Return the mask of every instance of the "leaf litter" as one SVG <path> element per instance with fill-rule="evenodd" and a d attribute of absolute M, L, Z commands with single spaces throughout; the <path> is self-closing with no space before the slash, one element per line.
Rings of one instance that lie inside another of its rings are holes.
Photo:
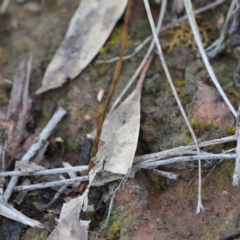
<path fill-rule="evenodd" d="M 81 72 L 92 60 L 97 54 L 109 36 L 119 18 L 121 17 L 127 3 L 127 0 L 104 0 L 100 1 L 96 0 L 82 0 L 80 3 L 69 25 L 66 35 L 55 54 L 44 75 L 41 87 L 37 90 L 36 95 L 52 89 L 60 87 L 70 79 L 74 78 L 81 73 Z"/>
<path fill-rule="evenodd" d="M 93 181 L 93 180 L 98 172 L 103 171 L 124 175 L 128 173 L 132 165 L 136 147 L 135 146 L 138 137 L 140 124 L 135 124 L 138 126 L 133 126 L 136 121 L 133 121 L 131 117 L 124 108 L 129 108 L 133 113 L 137 115 L 137 120 L 140 121 L 140 96 L 141 88 L 139 91 L 138 86 L 131 95 L 126 99 L 122 105 L 106 118 L 106 122 L 104 123 L 103 130 L 101 137 L 101 140 L 103 144 L 100 148 L 97 156 L 96 165 L 90 173 L 90 179 L 89 184 L 86 190 L 82 196 L 77 200 L 73 202 L 73 207 L 69 209 L 64 212 L 64 207 L 60 218 L 61 222 L 66 222 L 69 218 L 70 214 L 73 213 L 73 217 L 76 221 L 76 226 L 79 227 L 79 213 L 77 210 L 76 214 L 72 211 L 77 207 L 84 205 L 83 209 L 87 206 L 86 200 L 87 200 L 86 196 Z M 133 156 L 127 152 L 127 157 L 129 157 L 130 162 L 122 162 L 119 166 L 109 157 L 108 152 L 121 155 L 125 145 L 124 145 L 129 139 L 129 134 L 131 134 L 134 136 L 134 140 L 129 142 L 133 147 L 134 152 Z M 85 236 L 81 235 L 84 240 L 87 236 L 86 232 L 89 222 L 80 222 L 80 228 L 82 224 Z M 117 122 L 116 126 L 119 126 L 120 130 L 112 129 L 111 123 L 107 123 L 109 119 L 113 121 L 113 123 Z M 114 144 L 110 144 L 115 141 L 119 144 L 119 148 L 115 149 Z M 110 134 L 109 131 L 105 131 L 106 126 L 113 130 Z M 75 236 L 70 235 L 67 233 L 66 237 L 75 237 L 80 235 L 76 234 Z M 130 124 L 126 127 L 128 120 Z M 105 140 L 105 135 L 106 133 L 108 136 Z M 121 135 L 121 139 L 117 138 Z M 132 130 L 127 132 L 130 128 Z M 118 115 L 119 119 L 116 119 Z M 131 126 L 129 129 L 127 127 Z M 196 155 L 196 151 L 194 154 Z M 109 148 L 106 147 L 109 146 Z"/>
<path fill-rule="evenodd" d="M 101 140 L 103 143 L 99 150 L 97 154 L 96 165 L 94 168 L 97 172 L 102 171 L 110 172 L 114 174 L 125 175 L 129 173 L 131 169 L 137 146 L 139 134 L 140 122 L 140 102 L 142 85 L 145 78 L 146 73 L 149 67 L 153 57 L 152 55 L 147 62 L 143 70 L 137 85 L 135 89 L 125 100 L 119 107 L 108 115 L 103 125 L 103 130 L 101 136 Z"/>

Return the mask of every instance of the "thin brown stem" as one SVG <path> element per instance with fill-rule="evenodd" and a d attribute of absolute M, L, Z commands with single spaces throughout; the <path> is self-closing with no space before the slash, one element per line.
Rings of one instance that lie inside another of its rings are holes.
<path fill-rule="evenodd" d="M 128 0 L 128 4 L 127 5 L 125 14 L 124 19 L 124 26 L 122 36 L 122 40 L 121 44 L 120 53 L 119 59 L 116 65 L 116 70 L 115 68 L 114 76 L 112 82 L 107 98 L 105 106 L 102 113 L 101 112 L 100 120 L 101 118 L 100 125 L 97 129 L 97 134 L 94 143 L 93 148 L 93 152 L 92 157 L 96 157 L 98 151 L 98 147 L 102 130 L 102 128 L 106 115 L 108 109 L 111 101 L 114 90 L 119 78 L 120 72 L 122 65 L 122 59 L 124 55 L 126 47 L 127 41 L 128 32 L 130 19 L 131 11 L 132 0 Z"/>

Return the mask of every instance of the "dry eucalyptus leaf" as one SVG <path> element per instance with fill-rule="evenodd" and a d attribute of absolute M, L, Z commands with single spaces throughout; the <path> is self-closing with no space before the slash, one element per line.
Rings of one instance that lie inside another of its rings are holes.
<path fill-rule="evenodd" d="M 81 236 L 81 240 L 88 240 L 88 230 L 90 222 L 91 221 L 81 220 L 80 221 L 80 228 Z"/>
<path fill-rule="evenodd" d="M 102 132 L 101 139 L 103 143 L 99 150 L 97 154 L 97 158 L 96 165 L 94 168 L 97 172 L 101 170 L 108 171 L 112 173 L 124 175 L 128 173 L 131 168 L 137 145 L 139 135 L 140 121 L 140 106 L 141 86 L 138 86 L 126 100 L 115 110 L 107 117 L 104 123 Z M 97 162 L 100 158 L 102 161 Z"/>
<path fill-rule="evenodd" d="M 67 203 L 64 204 L 60 215 L 59 222 L 57 226 L 50 235 L 47 239 L 48 240 L 64 240 L 68 239 L 75 240 L 83 240 L 87 239 L 87 230 L 89 223 L 87 220 L 86 222 L 81 220 L 79 221 L 80 212 L 83 210 L 84 212 L 87 208 L 88 202 L 88 195 L 89 189 L 94 178 L 95 178 L 96 172 L 92 170 L 89 174 L 90 179 L 89 180 L 89 185 L 81 196 L 72 200 Z"/>
<path fill-rule="evenodd" d="M 9 204 L 4 200 L 2 196 L 0 196 L 0 215 L 4 216 L 8 218 L 22 223 L 33 227 L 37 227 L 42 228 L 44 227 L 41 223 L 36 220 L 31 219 L 24 215 L 20 212 L 15 209 Z"/>
<path fill-rule="evenodd" d="M 75 172 L 68 172 L 68 174 L 70 178 L 74 178 L 77 177 L 77 173 Z M 66 162 L 62 162 L 62 163 L 64 167 L 65 168 L 72 167 L 72 165 L 70 163 Z"/>
<path fill-rule="evenodd" d="M 32 162 L 16 161 L 16 165 L 15 166 L 19 168 L 21 171 L 22 172 L 33 173 L 40 170 L 44 170 L 45 168 L 36 164 Z"/>
<path fill-rule="evenodd" d="M 42 83 L 42 87 L 37 90 L 36 95 L 61 86 L 69 79 L 75 78 L 91 61 L 96 55 L 104 44 L 114 27 L 114 26 L 123 13 L 128 0 L 89 0 L 81 0 L 79 6 L 71 20 L 65 37 L 61 43 L 46 71 Z"/>

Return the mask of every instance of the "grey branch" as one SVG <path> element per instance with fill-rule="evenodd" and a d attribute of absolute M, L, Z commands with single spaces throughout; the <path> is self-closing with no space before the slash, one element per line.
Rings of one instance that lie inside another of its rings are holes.
<path fill-rule="evenodd" d="M 86 171 L 88 168 L 88 166 L 77 166 L 77 167 L 59 168 L 43 170 L 41 170 L 33 172 L 28 172 L 14 171 L 4 172 L 0 172 L 0 177 L 13 176 L 35 176 L 44 175 L 59 174 L 69 172 L 78 172 Z"/>
<path fill-rule="evenodd" d="M 63 180 L 48 182 L 36 184 L 31 185 L 27 185 L 17 186 L 12 189 L 15 191 L 22 191 L 26 190 L 29 191 L 38 189 L 49 188 L 59 186 L 66 185 L 70 185 L 74 183 L 86 181 L 90 180 L 88 174 L 87 176 L 83 176 L 75 178 Z"/>

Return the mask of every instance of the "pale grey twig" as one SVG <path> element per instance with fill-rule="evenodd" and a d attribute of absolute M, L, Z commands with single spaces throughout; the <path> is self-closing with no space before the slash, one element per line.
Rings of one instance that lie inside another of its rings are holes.
<path fill-rule="evenodd" d="M 22 191 L 26 190 L 29 191 L 39 189 L 48 188 L 65 185 L 72 185 L 74 183 L 86 181 L 90 180 L 88 174 L 87 176 L 83 176 L 70 179 L 61 180 L 49 182 L 46 182 L 37 184 L 27 185 L 17 186 L 13 188 L 13 191 Z"/>
<path fill-rule="evenodd" d="M 4 172 L 0 172 L 0 177 L 13 176 L 19 176 L 17 177 L 24 176 L 33 176 L 48 175 L 59 174 L 69 172 L 82 172 L 87 170 L 88 168 L 88 166 L 75 166 L 77 167 L 60 168 L 50 169 L 34 171 L 35 172 L 28 172 L 14 171 Z"/>
<path fill-rule="evenodd" d="M 191 28 L 195 38 L 198 48 L 204 63 L 209 74 L 212 80 L 219 92 L 222 97 L 234 116 L 236 117 L 237 114 L 231 103 L 224 92 L 219 83 L 211 66 L 209 62 L 205 51 L 203 46 L 201 38 L 199 32 L 193 13 L 192 5 L 190 0 L 184 0 L 186 10 Z"/>
<path fill-rule="evenodd" d="M 225 22 L 224 23 L 222 30 L 221 30 L 219 38 L 212 44 L 206 49 L 208 56 L 211 58 L 215 57 L 224 47 L 225 49 L 225 44 L 223 43 L 227 29 L 227 26 L 230 19 L 234 10 L 235 5 L 237 5 L 238 1 L 239 0 L 232 0 L 231 4 L 228 11 Z"/>
<path fill-rule="evenodd" d="M 198 145 L 197 139 L 194 132 L 192 128 L 185 112 L 183 108 L 174 85 L 170 74 L 164 57 L 160 43 L 156 32 L 155 25 L 153 19 L 148 1 L 149 0 L 144 0 L 144 3 L 148 17 L 149 21 L 152 31 L 155 43 L 157 47 L 160 59 L 164 70 L 168 80 L 168 82 L 171 87 L 172 91 L 177 103 L 183 117 L 190 132 L 194 142 L 195 143 L 198 155 L 200 155 L 200 151 Z M 203 208 L 201 202 L 201 187 L 200 189 L 201 183 L 201 162 L 200 160 L 198 161 L 199 167 L 199 200 L 198 202 L 201 207 L 202 208 Z"/>
<path fill-rule="evenodd" d="M 180 147 L 167 150 L 156 153 L 148 154 L 140 156 L 136 156 L 134 159 L 134 164 L 136 164 L 145 161 L 143 162 L 154 161 L 155 159 L 159 159 L 173 156 L 180 155 L 187 153 L 187 151 L 196 149 L 196 146 L 194 145 L 189 145 L 187 146 L 182 146 Z M 219 139 L 212 140 L 210 141 L 206 141 L 198 144 L 200 148 L 210 146 L 236 141 L 236 136 L 234 135 L 226 137 Z"/>
<path fill-rule="evenodd" d="M 126 182 L 126 180 L 124 177 L 115 189 L 113 193 L 109 204 L 108 213 L 107 217 L 103 226 L 101 229 L 102 230 L 106 228 L 110 218 L 110 216 L 112 209 L 114 198 L 116 193 L 120 188 L 122 185 L 125 180 Z"/>
<path fill-rule="evenodd" d="M 61 107 L 60 106 L 56 112 L 55 112 L 53 116 L 50 120 L 46 126 L 42 131 L 39 136 L 38 140 L 30 147 L 26 154 L 22 157 L 21 161 L 30 161 L 30 160 L 44 144 L 47 140 L 53 130 L 56 126 L 66 114 L 67 112 L 66 110 Z"/>
<path fill-rule="evenodd" d="M 227 0 L 218 0 L 205 6 L 194 11 L 193 14 L 196 15 L 197 15 L 203 12 L 213 8 L 217 6 L 218 5 L 222 4 L 222 3 Z M 187 15 L 185 15 L 181 17 L 168 24 L 164 27 L 161 30 L 161 32 L 166 30 L 176 25 L 176 24 L 188 19 Z"/>
<path fill-rule="evenodd" d="M 141 169 L 150 169 L 165 165 L 167 165 L 175 163 L 180 163 L 190 161 L 195 161 L 200 159 L 203 160 L 207 160 L 228 159 L 234 159 L 236 156 L 236 154 L 205 154 L 203 155 L 192 156 L 182 157 L 178 157 L 167 159 L 156 159 L 154 160 L 156 161 L 139 163 L 133 166 L 130 175 L 134 174 L 137 171 Z M 83 176 L 75 178 L 69 179 L 50 182 L 36 184 L 30 185 L 20 186 L 14 187 L 13 191 L 22 191 L 26 190 L 29 191 L 39 189 L 64 185 L 70 185 L 74 183 L 79 182 L 88 181 L 89 179 L 89 175 L 85 176 Z M 106 175 L 111 176 L 111 172 Z"/>
<path fill-rule="evenodd" d="M 23 201 L 28 192 L 26 189 L 25 191 L 23 191 L 19 192 L 16 196 L 14 196 L 13 202 L 16 204 L 20 205 Z M 23 185 L 30 185 L 31 183 L 30 179 L 28 178 L 27 178 L 20 184 Z"/>
<path fill-rule="evenodd" d="M 156 174 L 167 178 L 172 180 L 176 180 L 178 179 L 178 175 L 175 174 L 171 172 L 161 171 L 163 170 L 152 169 L 152 172 Z"/>
<path fill-rule="evenodd" d="M 215 168 L 222 162 L 223 162 L 224 159 L 219 159 L 221 160 L 217 162 L 211 169 L 209 173 L 205 176 L 204 180 L 208 177 Z M 235 147 L 234 149 L 230 149 L 226 151 L 223 152 L 225 153 L 229 153 L 235 151 Z"/>
<path fill-rule="evenodd" d="M 201 155 L 182 157 L 177 157 L 164 160 L 156 160 L 152 162 L 137 164 L 137 165 L 133 167 L 133 171 L 135 172 L 143 168 L 145 169 L 154 168 L 165 165 L 167 165 L 175 163 L 179 163 L 188 161 L 207 160 L 227 159 L 234 159 L 236 156 L 236 154 L 207 154 L 209 155 L 203 154 L 205 155 Z"/>
<path fill-rule="evenodd" d="M 44 209 L 47 209 L 51 207 L 58 199 L 62 193 L 66 190 L 67 186 L 68 185 L 64 185 L 60 187 L 60 188 L 55 194 L 51 201 L 45 206 L 44 205 Z"/>
<path fill-rule="evenodd" d="M 5 13 L 10 1 L 11 0 L 3 0 L 3 1 L 0 7 L 0 14 L 3 15 Z"/>
<path fill-rule="evenodd" d="M 39 136 L 38 141 L 34 143 L 33 144 L 28 150 L 24 156 L 22 157 L 21 161 L 30 161 L 31 158 L 34 157 L 37 152 L 45 143 L 50 135 L 50 134 L 52 131 L 63 117 L 67 112 L 66 110 L 61 107 L 60 106 L 46 126 L 42 131 Z M 13 187 L 16 186 L 18 180 L 18 176 L 13 176 L 10 181 L 5 192 L 4 193 L 4 199 L 7 201 L 10 197 L 13 190 Z M 15 169 L 16 171 L 19 169 Z"/>
<path fill-rule="evenodd" d="M 147 52 L 142 61 L 138 67 L 134 74 L 120 94 L 114 102 L 109 112 L 110 113 L 114 110 L 118 103 L 120 103 L 123 97 L 127 92 L 138 76 L 141 72 L 146 63 L 154 48 L 155 44 L 154 40 L 152 40 Z M 167 1 L 165 0 L 163 0 L 161 6 L 161 8 L 157 25 L 157 32 L 159 33 L 161 28 L 164 16 L 164 14 L 166 9 L 166 5 Z"/>
<path fill-rule="evenodd" d="M 236 135 L 237 139 L 236 154 L 235 168 L 233 176 L 233 183 L 232 181 L 233 186 L 238 186 L 239 181 L 240 177 L 240 105 L 239 107 L 236 119 Z"/>

